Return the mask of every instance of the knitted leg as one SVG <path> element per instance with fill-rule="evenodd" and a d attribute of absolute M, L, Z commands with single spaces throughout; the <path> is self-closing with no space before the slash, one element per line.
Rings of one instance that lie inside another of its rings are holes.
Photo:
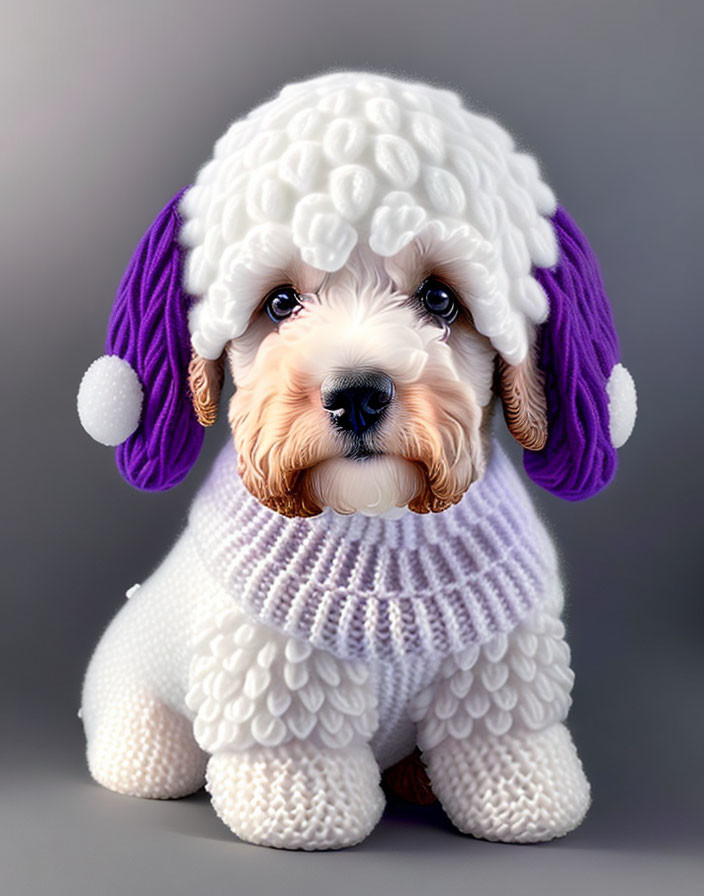
<path fill-rule="evenodd" d="M 156 699 L 136 693 L 112 703 L 101 713 L 88 739 L 87 754 L 89 769 L 94 779 L 108 789 L 131 796 L 162 799 L 182 797 L 201 788 L 204 784 L 207 756 L 197 745 L 189 721 Z"/>
<path fill-rule="evenodd" d="M 369 685 L 369 670 L 363 664 L 343 661 L 248 619 L 240 610 L 231 609 L 212 620 L 199 638 L 192 666 L 187 704 L 195 714 L 194 731 L 200 746 L 213 754 L 207 766 L 207 785 L 217 815 L 242 839 L 258 844 L 293 849 L 327 849 L 354 845 L 368 835 L 379 819 L 384 805 L 379 770 L 368 743 L 377 726 L 374 694 Z"/>
<path fill-rule="evenodd" d="M 543 731 L 498 737 L 490 736 L 462 741 L 450 738 L 427 753 L 428 767 L 434 790 L 448 816 L 461 831 L 489 840 L 524 843 L 539 842 L 563 836 L 579 825 L 589 806 L 589 787 L 568 730 L 564 724 L 555 723 Z"/>
<path fill-rule="evenodd" d="M 320 850 L 354 845 L 364 839 L 376 825 L 383 810 L 384 798 L 379 785 L 379 769 L 368 745 L 361 744 L 341 749 L 322 748 L 307 742 L 294 741 L 277 747 L 260 747 L 240 752 L 217 753 L 208 762 L 207 783 L 217 815 L 241 838 L 255 844 L 292 849 Z"/>
<path fill-rule="evenodd" d="M 569 651 L 560 619 L 561 597 L 557 590 L 509 635 L 499 634 L 480 648 L 474 647 L 452 657 L 443 664 L 439 678 L 415 698 L 412 713 L 419 726 L 419 742 L 434 791 L 451 820 L 462 831 L 485 839 L 509 842 L 536 842 L 564 835 L 580 823 L 589 806 L 589 786 L 567 728 L 562 723 L 569 708 L 573 676 L 569 666 Z"/>

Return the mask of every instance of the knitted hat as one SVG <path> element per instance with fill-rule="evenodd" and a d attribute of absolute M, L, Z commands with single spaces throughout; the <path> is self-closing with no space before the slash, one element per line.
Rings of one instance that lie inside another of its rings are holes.
<path fill-rule="evenodd" d="M 105 354 L 87 370 L 79 391 L 79 414 L 86 431 L 105 444 L 117 445 L 117 465 L 128 482 L 142 489 L 164 490 L 182 481 L 197 457 L 203 436 L 188 393 L 187 372 L 192 349 L 203 359 L 218 359 L 229 340 L 243 333 L 274 271 L 299 258 L 324 272 L 340 269 L 357 243 L 367 244 L 378 255 L 392 257 L 416 237 L 431 234 L 434 240 L 449 241 L 470 262 L 472 287 L 464 297 L 475 324 L 509 365 L 524 360 L 536 336 L 548 401 L 548 442 L 540 452 L 525 452 L 527 474 L 549 491 L 571 500 L 588 497 L 607 485 L 616 469 L 616 448 L 628 438 L 636 415 L 633 380 L 619 361 L 617 337 L 594 255 L 585 238 L 542 181 L 535 159 L 516 150 L 509 134 L 496 123 L 465 108 L 456 94 L 430 86 L 362 73 L 340 72 L 285 87 L 279 95 L 232 125 L 216 145 L 213 159 L 200 171 L 194 186 L 177 194 L 155 219 L 137 248 L 119 288 L 110 321 Z"/>

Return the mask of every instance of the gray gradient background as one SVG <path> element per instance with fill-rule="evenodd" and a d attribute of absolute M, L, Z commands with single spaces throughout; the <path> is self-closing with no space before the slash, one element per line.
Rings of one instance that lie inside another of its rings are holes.
<path fill-rule="evenodd" d="M 2 516 L 1 747 L 0 888 L 3 893 L 258 892 L 539 893 L 701 893 L 704 790 L 702 700 L 701 472 L 702 265 L 702 3 L 620 0 L 503 2 L 264 0 L 248 3 L 22 3 L 5 1 L 2 13 L 2 315 L 0 327 Z M 74 396 L 83 369 L 101 350 L 112 294 L 137 239 L 165 200 L 191 179 L 225 126 L 282 84 L 331 67 L 385 68 L 453 86 L 504 122 L 540 157 L 551 184 L 588 234 L 601 260 L 627 362 L 639 386 L 640 419 L 615 483 L 604 495 L 578 506 L 535 493 L 560 541 L 569 583 L 568 627 L 577 679 L 571 726 L 593 786 L 594 805 L 583 827 L 561 842 L 535 847 L 492 845 L 455 835 L 438 811 L 393 806 L 369 840 L 357 849 L 326 855 L 289 854 L 242 845 L 219 823 L 202 794 L 179 803 L 143 802 L 110 794 L 91 783 L 84 766 L 82 731 L 76 717 L 82 672 L 99 634 L 122 602 L 125 589 L 148 574 L 182 525 L 187 507 L 226 431 L 209 435 L 203 455 L 186 484 L 162 496 L 138 495 L 119 479 L 110 452 L 91 442 L 78 426 Z"/>

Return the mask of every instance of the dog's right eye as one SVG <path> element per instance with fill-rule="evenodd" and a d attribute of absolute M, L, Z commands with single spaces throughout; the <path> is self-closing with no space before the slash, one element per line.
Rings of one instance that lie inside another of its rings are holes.
<path fill-rule="evenodd" d="M 291 316 L 294 311 L 301 306 L 300 296 L 292 286 L 283 285 L 277 287 L 268 294 L 265 303 L 265 309 L 271 320 L 275 323 L 279 323 Z"/>

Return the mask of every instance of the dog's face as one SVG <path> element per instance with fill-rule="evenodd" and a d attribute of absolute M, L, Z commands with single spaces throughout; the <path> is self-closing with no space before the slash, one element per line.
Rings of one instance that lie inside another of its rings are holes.
<path fill-rule="evenodd" d="M 404 507 L 419 513 L 442 511 L 458 501 L 485 469 L 497 355 L 489 340 L 477 332 L 460 293 L 469 287 L 469 278 L 446 244 L 417 239 L 394 257 L 384 258 L 358 246 L 342 269 L 328 275 L 298 260 L 279 270 L 273 270 L 246 331 L 228 345 L 227 356 L 236 388 L 229 415 L 239 459 L 239 472 L 246 486 L 262 503 L 287 516 L 312 516 L 328 506 L 341 513 L 394 514 Z"/>
<path fill-rule="evenodd" d="M 230 343 L 229 360 L 237 388 L 229 411 L 243 482 L 261 502 L 288 516 L 310 516 L 329 506 L 340 512 L 384 513 L 405 505 L 418 512 L 441 511 L 460 499 L 472 481 L 482 473 L 486 456 L 483 433 L 490 402 L 494 354 L 487 340 L 477 333 L 450 286 L 422 266 L 419 254 L 406 251 L 392 264 L 369 251 L 356 250 L 343 269 L 328 275 L 302 264 L 283 274 L 281 284 L 275 284 L 244 335 Z"/>

